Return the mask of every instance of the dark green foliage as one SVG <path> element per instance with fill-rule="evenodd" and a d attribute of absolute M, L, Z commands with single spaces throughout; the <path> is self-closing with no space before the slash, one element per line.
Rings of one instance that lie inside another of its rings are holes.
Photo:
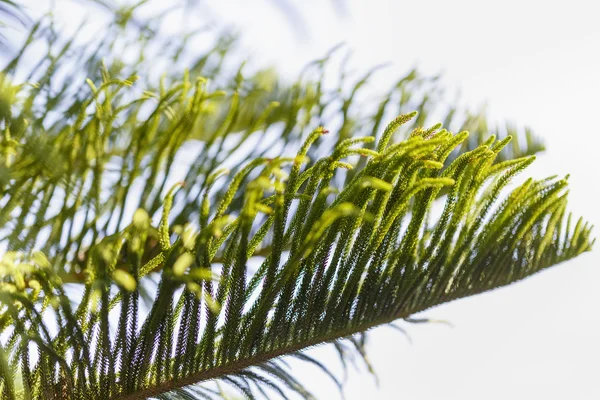
<path fill-rule="evenodd" d="M 300 351 L 323 342 L 334 342 L 343 361 L 351 351 L 363 355 L 366 330 L 446 302 L 510 284 L 591 249 L 590 226 L 566 216 L 566 179 L 527 180 L 509 191 L 508 183 L 528 166 L 542 146 L 531 133 L 504 129 L 490 136 L 484 115 L 458 116 L 455 109 L 435 111 L 437 83 L 410 71 L 374 108 L 355 99 L 370 75 L 349 84 L 343 80 L 331 88 L 323 77 L 332 55 L 312 63 L 294 85 L 285 84 L 270 69 L 244 75 L 228 69 L 233 41 L 222 37 L 208 53 L 190 54 L 186 43 L 161 42 L 159 57 L 191 66 L 182 73 L 172 69 L 154 86 L 152 47 L 140 46 L 138 34 L 160 42 L 151 25 L 141 27 L 133 37 L 124 34 L 121 17 L 93 47 L 59 37 L 44 20 L 35 26 L 29 41 L 0 75 L 0 235 L 4 253 L 0 266 L 0 392 L 5 399 L 67 399 L 220 398 L 220 388 L 195 384 L 217 379 L 248 397 L 284 395 L 290 391 L 312 398 L 278 356 L 293 356 L 329 373 L 325 366 Z M 29 45 L 46 41 L 48 52 L 36 63 L 27 62 Z M 130 45 L 139 52 L 135 62 L 123 63 L 112 49 Z M 432 113 L 461 133 L 453 134 L 438 125 L 425 129 Z M 18 71 L 35 84 L 13 84 Z M 385 127 L 390 114 L 400 115 Z"/>

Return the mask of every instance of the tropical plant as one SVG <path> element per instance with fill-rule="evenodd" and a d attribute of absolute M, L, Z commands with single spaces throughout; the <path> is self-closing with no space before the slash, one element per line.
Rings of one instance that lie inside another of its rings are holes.
<path fill-rule="evenodd" d="M 372 107 L 357 97 L 373 71 L 350 83 L 345 70 L 337 71 L 340 81 L 333 85 L 323 77 L 335 52 L 308 65 L 295 84 L 286 84 L 270 69 L 248 72 L 227 66 L 238 63 L 234 38 L 218 33 L 214 47 L 199 53 L 187 41 L 161 36 L 156 18 L 129 26 L 133 13 L 119 13 L 100 40 L 81 42 L 57 33 L 50 18 L 41 19 L 0 75 L 0 233 L 3 253 L 0 264 L 0 391 L 3 399 L 67 399 L 220 398 L 223 391 L 209 382 L 224 382 L 248 398 L 286 396 L 292 391 L 308 399 L 312 396 L 285 365 L 285 355 L 310 363 L 336 379 L 327 366 L 302 351 L 312 346 L 331 342 L 345 361 L 353 351 L 363 356 L 367 329 L 411 316 L 433 306 L 507 285 L 592 249 L 591 227 L 567 213 L 567 178 L 528 179 L 509 190 L 510 181 L 532 163 L 543 144 L 528 130 L 502 128 L 491 133 L 483 113 L 470 114 L 440 105 L 438 82 L 411 71 Z M 159 80 L 154 77 L 162 59 L 171 65 Z M 445 123 L 431 125 L 432 113 Z M 456 135 L 442 127 L 457 127 Z M 121 57 L 122 49 L 134 52 Z"/>

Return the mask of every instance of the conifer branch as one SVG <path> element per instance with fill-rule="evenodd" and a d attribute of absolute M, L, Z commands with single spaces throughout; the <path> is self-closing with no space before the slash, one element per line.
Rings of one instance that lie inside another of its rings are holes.
<path fill-rule="evenodd" d="M 435 84 L 413 71 L 401 79 L 376 107 L 357 107 L 355 97 L 371 74 L 328 91 L 323 76 L 332 54 L 311 64 L 295 84 L 287 85 L 266 69 L 245 75 L 243 67 L 231 74 L 222 67 L 234 44 L 224 37 L 208 53 L 194 56 L 184 73 L 168 72 L 157 86 L 140 78 L 153 70 L 146 56 L 128 67 L 106 49 L 131 38 L 121 37 L 121 19 L 93 49 L 42 32 L 50 28 L 40 20 L 23 47 L 0 75 L 0 234 L 3 254 L 0 260 L 0 394 L 7 399 L 59 399 L 218 398 L 221 394 L 204 384 L 210 380 L 223 381 L 250 399 L 262 392 L 284 396 L 289 389 L 308 399 L 312 395 L 278 361 L 279 356 L 295 357 L 330 371 L 301 351 L 331 341 L 345 361 L 349 345 L 362 356 L 367 329 L 411 316 L 434 306 L 511 284 L 592 249 L 591 226 L 567 213 L 567 177 L 510 183 L 532 163 L 543 146 L 529 130 L 503 129 L 491 135 L 484 114 L 459 116 L 456 109 L 447 109 L 442 124 L 430 124 L 431 97 L 417 92 L 436 93 Z M 22 61 L 30 45 L 42 42 L 48 44 L 48 53 L 29 71 Z M 184 48 L 167 46 L 159 46 L 165 57 L 179 57 Z M 18 69 L 28 70 L 27 84 L 12 83 Z M 436 203 L 444 207 L 440 216 L 431 212 Z M 101 64 L 102 54 L 114 56 Z"/>

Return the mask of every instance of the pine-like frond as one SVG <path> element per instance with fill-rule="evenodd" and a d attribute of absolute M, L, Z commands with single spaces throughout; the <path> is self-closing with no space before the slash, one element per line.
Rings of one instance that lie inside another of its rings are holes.
<path fill-rule="evenodd" d="M 17 385 L 25 398 L 50 393 L 59 398 L 143 398 L 214 378 L 224 378 L 246 394 L 250 381 L 263 385 L 269 374 L 284 374 L 271 360 L 323 342 L 338 340 L 439 304 L 509 284 L 590 249 L 590 228 L 579 220 L 573 230 L 565 223 L 566 179 L 527 180 L 502 199 L 499 194 L 511 179 L 533 161 L 533 156 L 494 164 L 495 157 L 510 142 L 490 140 L 444 167 L 445 158 L 469 136 L 466 132 L 454 135 L 444 130 L 420 130 L 398 144 L 390 140 L 394 129 L 415 115 L 401 115 L 386 128 L 374 151 L 360 146 L 374 137 L 350 138 L 339 142 L 330 155 L 309 162 L 307 153 L 328 132 L 321 127 L 309 134 L 295 155 L 254 159 L 227 181 L 218 196 L 213 189 L 223 170 L 210 175 L 201 193 L 202 205 L 190 226 L 173 231 L 169 223 L 175 195 L 183 184 L 174 185 L 165 197 L 160 223 L 153 228 L 147 212 L 141 207 L 126 226 L 111 236 L 96 239 L 89 252 L 86 283 L 81 302 L 74 308 L 60 279 L 43 253 L 7 253 L 2 262 L 3 331 L 11 334 L 3 348 L 3 390 L 9 398 L 17 398 Z M 160 265 L 160 283 L 148 316 L 140 312 L 139 281 Z M 344 186 L 338 184 L 356 155 L 368 160 Z M 441 189 L 449 187 L 441 217 L 431 218 L 432 205 Z M 155 234 L 159 250 L 151 256 L 144 245 Z M 260 251 L 262 261 L 256 271 L 250 270 L 250 261 Z M 87 139 L 95 145 L 103 139 L 99 133 Z M 31 347 L 37 349 L 38 362 L 32 362 Z M 240 195 L 240 209 L 231 206 Z M 101 209 L 104 205 L 98 201 L 90 206 Z"/>
<path fill-rule="evenodd" d="M 541 145 L 528 130 L 517 147 L 511 144 L 511 127 L 488 137 L 484 115 L 464 116 L 455 121 L 453 109 L 442 112 L 445 126 L 472 127 L 476 134 L 453 134 L 439 126 L 426 127 L 433 104 L 430 96 L 418 93 L 436 84 L 411 71 L 372 109 L 357 109 L 355 97 L 370 75 L 329 89 L 322 77 L 330 57 L 314 62 L 294 85 L 286 85 L 269 71 L 260 71 L 245 79 L 241 70 L 230 73 L 223 67 L 232 43 L 224 38 L 211 50 L 187 63 L 193 66 L 182 75 L 168 73 L 157 87 L 137 81 L 140 71 L 151 74 L 153 61 L 143 57 L 128 65 L 111 58 L 99 69 L 99 59 L 118 42 L 119 29 L 110 30 L 94 51 L 48 33 L 43 22 L 35 26 L 29 41 L 0 76 L 0 236 L 6 251 L 0 263 L 0 392 L 5 399 L 66 399 L 219 398 L 221 389 L 201 384 L 216 378 L 249 397 L 295 391 L 306 398 L 312 397 L 278 357 L 295 357 L 328 372 L 327 368 L 301 351 L 312 346 L 332 341 L 343 359 L 349 351 L 364 352 L 365 331 L 437 305 L 509 284 L 592 249 L 591 227 L 566 215 L 566 179 L 526 180 L 510 190 L 509 182 L 530 164 Z M 11 83 L 32 41 L 47 40 L 48 54 L 29 71 L 28 86 Z M 159 49 L 167 58 L 184 50 L 166 45 Z M 391 112 L 402 114 L 385 127 L 383 123 Z"/>
<path fill-rule="evenodd" d="M 136 31 L 153 32 L 157 30 L 154 19 L 129 35 L 123 35 L 122 18 L 117 18 L 98 42 L 81 44 L 61 36 L 50 21 L 42 20 L 34 26 L 22 49 L 8 63 L 0 77 L 0 119 L 8 124 L 4 146 L 12 177 L 22 179 L 9 184 L 8 175 L 0 170 L 0 183 L 7 206 L 0 211 L 0 227 L 12 220 L 13 228 L 0 230 L 0 236 L 11 250 L 24 251 L 39 248 L 58 262 L 62 280 L 82 283 L 90 244 L 99 238 L 113 234 L 125 226 L 124 217 L 140 206 L 156 217 L 165 191 L 175 180 L 186 180 L 186 187 L 178 192 L 177 199 L 183 205 L 175 210 L 174 225 L 181 225 L 195 218 L 202 201 L 200 193 L 205 189 L 208 176 L 222 166 L 236 172 L 253 157 L 275 157 L 283 150 L 297 147 L 312 126 L 326 125 L 335 133 L 307 155 L 313 159 L 330 154 L 336 144 L 352 136 L 373 136 L 379 140 L 384 119 L 416 109 L 419 115 L 400 128 L 395 137 L 405 138 L 436 117 L 459 131 L 469 129 L 471 137 L 463 142 L 460 152 L 475 149 L 491 132 L 499 139 L 513 136 L 510 147 L 498 155 L 498 161 L 532 155 L 543 149 L 541 141 L 528 130 L 489 128 L 484 112 L 471 114 L 436 106 L 442 99 L 436 80 L 411 71 L 399 80 L 375 107 L 357 100 L 374 70 L 352 82 L 344 72 L 339 82 L 327 83 L 324 78 L 334 51 L 309 65 L 293 85 L 282 82 L 272 70 L 260 70 L 244 78 L 242 69 L 230 71 L 223 67 L 234 58 L 234 39 L 222 35 L 207 53 L 186 54 L 188 39 L 153 38 L 152 46 L 140 45 Z M 160 60 L 172 63 L 183 62 L 191 67 L 183 73 L 165 73 L 158 86 L 151 80 L 133 85 L 139 78 L 137 74 L 155 75 Z M 139 52 L 139 56 L 126 63 L 116 56 L 114 49 L 122 47 Z M 28 84 L 14 85 L 8 78 L 19 72 Z M 45 55 L 30 54 L 33 45 L 46 47 Z M 451 162 L 459 154 L 459 149 L 451 153 L 445 163 Z M 155 234 L 147 245 L 157 249 Z M 239 212 L 241 199 L 238 195 L 233 204 Z M 350 171 L 344 179 L 348 182 L 355 172 Z M 10 161 L 18 148 L 18 160 Z M 365 148 L 374 149 L 373 143 L 365 143 Z"/>

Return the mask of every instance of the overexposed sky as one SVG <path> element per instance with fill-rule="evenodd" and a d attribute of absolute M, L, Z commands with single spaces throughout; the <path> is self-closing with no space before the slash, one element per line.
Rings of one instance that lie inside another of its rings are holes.
<path fill-rule="evenodd" d="M 384 90 L 415 64 L 425 73 L 443 72 L 447 87 L 461 90 L 461 100 L 474 109 L 487 102 L 491 117 L 531 126 L 537 134 L 544 136 L 548 149 L 527 172 L 537 177 L 570 173 L 570 208 L 600 227 L 599 128 L 597 122 L 600 112 L 600 3 L 596 0 L 546 1 L 536 0 L 506 1 L 287 0 L 301 15 L 299 28 L 290 28 L 290 20 L 272 0 L 220 0 L 206 3 L 214 16 L 235 26 L 241 34 L 244 49 L 256 65 L 274 65 L 287 76 L 292 77 L 309 61 L 319 57 L 342 40 L 353 50 L 351 65 L 357 72 L 388 61 L 393 64 L 377 74 L 372 90 Z M 543 399 L 600 400 L 600 249 L 522 282 L 494 292 L 444 305 L 423 313 L 428 317 L 449 320 L 454 324 L 453 330 L 444 325 L 405 325 L 413 343 L 386 326 L 372 331 L 368 354 L 380 377 L 379 388 L 368 375 L 352 372 L 346 390 L 346 399 L 467 400 Z M 314 370 L 301 367 L 297 371 L 322 399 L 338 399 L 337 389 Z M 322 348 L 310 351 L 337 366 L 332 349 Z M 65 19 L 79 19 L 81 14 L 66 15 Z"/>
<path fill-rule="evenodd" d="M 527 172 L 537 177 L 570 173 L 570 208 L 600 226 L 599 134 L 600 98 L 600 4 L 596 1 L 447 1 L 347 0 L 342 14 L 331 5 L 337 2 L 318 0 L 289 1 L 303 15 L 303 32 L 290 28 L 288 18 L 270 1 L 219 1 L 210 5 L 220 17 L 239 27 L 247 51 L 260 63 L 273 64 L 292 77 L 308 61 L 321 56 L 335 44 L 343 40 L 353 50 L 352 65 L 359 71 L 390 60 L 393 65 L 379 72 L 375 85 L 382 91 L 415 64 L 427 73 L 443 72 L 448 87 L 460 88 L 462 101 L 475 108 L 487 102 L 491 116 L 530 126 L 545 139 L 548 149 Z M 394 330 L 382 326 L 371 333 L 370 356 L 380 378 L 379 389 L 367 374 L 352 373 L 346 392 L 346 399 L 466 400 L 495 399 L 600 400 L 600 256 L 599 249 L 508 288 L 441 306 L 423 314 L 429 317 L 449 320 L 456 326 L 452 329 L 442 325 L 407 325 L 413 345 Z M 322 399 L 337 398 L 335 386 L 303 369 L 303 380 L 314 380 Z M 321 348 L 313 352 L 334 362 L 333 352 Z"/>

